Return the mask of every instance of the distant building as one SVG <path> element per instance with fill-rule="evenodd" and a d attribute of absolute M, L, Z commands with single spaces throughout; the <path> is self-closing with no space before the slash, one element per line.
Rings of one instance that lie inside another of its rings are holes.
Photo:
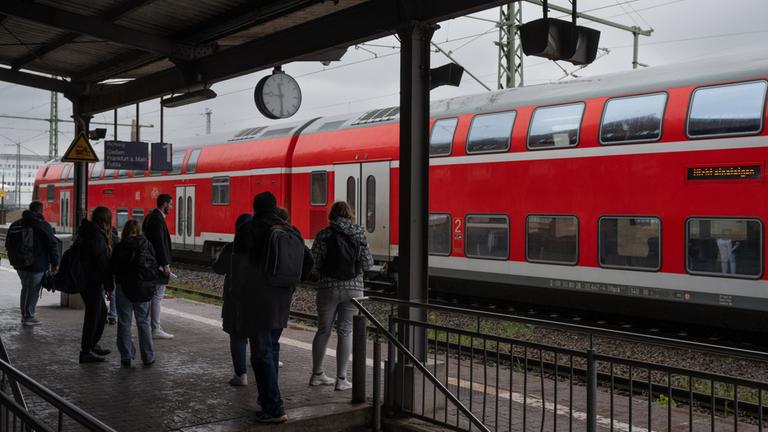
<path fill-rule="evenodd" d="M 5 202 L 5 207 L 25 207 L 31 202 L 36 174 L 38 169 L 47 162 L 48 156 L 29 155 L 23 154 L 18 157 L 20 160 L 20 177 L 17 186 L 17 154 L 12 153 L 10 154 L 0 154 L 0 190 L 6 191 Z"/>

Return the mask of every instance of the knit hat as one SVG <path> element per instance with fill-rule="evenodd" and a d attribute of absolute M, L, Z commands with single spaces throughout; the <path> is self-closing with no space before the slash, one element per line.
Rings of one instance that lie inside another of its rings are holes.
<path fill-rule="evenodd" d="M 247 213 L 244 213 L 239 216 L 236 221 L 235 228 L 236 229 L 241 225 L 242 225 L 251 221 L 252 219 L 252 215 Z"/>
<path fill-rule="evenodd" d="M 253 203 L 253 210 L 256 215 L 269 213 L 275 210 L 277 206 L 276 197 L 270 192 L 263 192 L 255 196 Z"/>

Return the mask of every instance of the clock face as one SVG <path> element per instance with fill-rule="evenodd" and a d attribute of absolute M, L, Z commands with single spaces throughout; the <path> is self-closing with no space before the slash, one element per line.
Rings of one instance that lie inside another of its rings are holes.
<path fill-rule="evenodd" d="M 275 73 L 261 79 L 256 88 L 254 97 L 257 107 L 262 114 L 269 118 L 275 119 L 288 118 L 295 114 L 298 110 L 301 104 L 301 91 L 299 86 L 295 79 L 284 73 Z"/>

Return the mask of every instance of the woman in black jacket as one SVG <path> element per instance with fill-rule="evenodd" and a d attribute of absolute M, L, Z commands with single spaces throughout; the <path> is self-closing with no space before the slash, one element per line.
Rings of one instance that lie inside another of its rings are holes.
<path fill-rule="evenodd" d="M 122 234 L 122 241 L 114 247 L 111 263 L 116 282 L 117 308 L 118 323 L 117 344 L 121 357 L 121 366 L 126 367 L 131 367 L 131 362 L 135 356 L 135 349 L 132 342 L 131 330 L 132 314 L 136 319 L 141 357 L 144 367 L 152 365 L 155 361 L 150 323 L 150 305 L 156 289 L 156 281 L 159 275 L 159 265 L 156 259 L 152 245 L 141 233 L 141 226 L 137 220 L 128 220 L 125 225 Z"/>
<path fill-rule="evenodd" d="M 78 231 L 76 241 L 80 242 L 82 271 L 85 277 L 80 283 L 80 294 L 83 300 L 85 308 L 81 345 L 81 350 L 79 358 L 80 363 L 104 362 L 103 356 L 109 354 L 109 350 L 101 348 L 98 343 L 103 333 L 107 312 L 107 307 L 105 301 L 105 291 L 111 293 L 114 289 L 113 275 L 110 266 L 110 260 L 113 244 L 111 220 L 112 216 L 108 208 L 101 206 L 94 209 L 90 221 L 84 219 Z"/>
<path fill-rule="evenodd" d="M 215 272 L 225 276 L 223 291 L 223 299 L 222 312 L 223 330 L 230 335 L 230 351 L 235 374 L 229 381 L 230 386 L 247 386 L 247 368 L 246 351 L 247 339 L 243 330 L 238 325 L 238 315 L 240 304 L 232 291 L 231 276 L 232 243 L 227 243 L 220 252 L 213 266 Z M 249 222 L 253 219 L 250 214 L 242 214 L 236 219 L 235 230 L 242 224 Z"/>

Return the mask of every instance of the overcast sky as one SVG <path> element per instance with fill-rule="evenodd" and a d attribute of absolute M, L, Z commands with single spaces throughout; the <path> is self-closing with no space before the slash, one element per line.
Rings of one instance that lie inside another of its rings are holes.
<path fill-rule="evenodd" d="M 627 25 L 654 30 L 652 36 L 640 38 L 640 61 L 650 67 L 764 45 L 768 31 L 768 0 L 579 0 L 579 11 Z M 282 69 L 297 79 L 303 91 L 303 104 L 294 119 L 304 119 L 397 105 L 399 101 L 399 61 L 397 40 L 390 37 L 349 49 L 343 59 L 326 67 L 317 62 L 287 64 Z M 165 110 L 165 141 L 182 144 L 186 137 L 205 134 L 205 109 L 212 110 L 212 131 L 216 133 L 275 123 L 260 115 L 253 102 L 253 89 L 260 78 L 272 71 L 264 71 L 217 84 L 212 87 L 219 95 L 216 99 L 184 107 Z M 499 18 L 498 8 L 442 23 L 433 40 L 452 55 L 458 62 L 492 89 L 496 89 L 498 30 L 493 22 Z M 632 34 L 581 19 L 580 23 L 601 30 L 600 47 L 609 51 L 590 66 L 576 72 L 580 77 L 632 69 Z M 50 93 L 0 82 L 0 114 L 42 117 L 49 117 Z M 48 126 L 47 122 L 0 119 L 0 144 L 21 141 L 27 152 L 48 154 Z M 558 64 L 570 72 L 577 68 L 565 62 L 556 63 L 541 58 L 527 57 L 525 61 L 525 85 L 534 85 L 563 79 L 565 74 Z M 141 124 L 155 124 L 154 128 L 142 129 L 142 140 L 155 141 L 159 139 L 159 100 L 141 103 Z M 443 87 L 432 91 L 431 98 L 437 99 L 487 91 L 465 73 L 460 87 Z M 72 124 L 61 124 L 58 151 L 63 152 L 73 137 Z M 541 7 L 523 3 L 523 22 L 542 17 Z M 118 110 L 119 121 L 129 123 L 135 116 L 135 106 Z M 60 96 L 60 118 L 71 116 L 71 104 Z M 449 61 L 442 53 L 432 52 L 433 68 Z M 108 112 L 96 116 L 93 121 L 111 122 L 114 114 Z M 118 139 L 129 139 L 129 128 L 119 128 Z M 569 7 L 567 0 L 551 0 L 550 3 Z M 553 12 L 549 16 L 560 17 L 561 13 Z M 0 152 L 14 151 L 9 146 Z M 108 138 L 113 134 L 110 126 Z"/>

